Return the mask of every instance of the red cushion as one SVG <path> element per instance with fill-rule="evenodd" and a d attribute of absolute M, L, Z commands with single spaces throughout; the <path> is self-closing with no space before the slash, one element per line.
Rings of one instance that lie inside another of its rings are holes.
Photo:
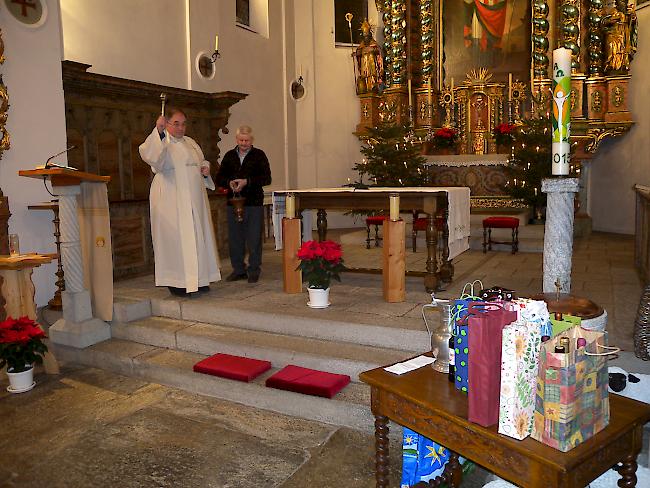
<path fill-rule="evenodd" d="M 490 217 L 483 220 L 483 228 L 517 228 L 519 225 L 519 219 L 514 217 Z"/>
<path fill-rule="evenodd" d="M 293 365 L 289 365 L 284 368 L 273 375 L 266 380 L 266 386 L 279 389 L 324 397 L 331 398 L 342 389 L 350 383 L 350 376 L 331 373 L 305 368 Z"/>
<path fill-rule="evenodd" d="M 366 218 L 366 224 L 369 225 L 381 225 L 387 218 L 388 217 L 384 215 L 380 215 L 378 216 L 370 216 Z"/>
<path fill-rule="evenodd" d="M 193 371 L 221 377 L 248 382 L 271 368 L 271 362 L 262 360 L 219 353 L 202 360 L 197 363 L 193 366 Z"/>
<path fill-rule="evenodd" d="M 421 217 L 415 220 L 413 224 L 413 228 L 417 231 L 425 231 L 427 224 L 427 218 Z M 444 221 L 442 217 L 435 217 L 435 226 L 437 230 L 442 230 L 444 225 Z"/>

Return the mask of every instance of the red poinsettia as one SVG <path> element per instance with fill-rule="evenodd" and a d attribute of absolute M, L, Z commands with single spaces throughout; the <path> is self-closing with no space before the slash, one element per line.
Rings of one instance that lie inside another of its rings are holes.
<path fill-rule="evenodd" d="M 42 363 L 42 357 L 47 351 L 47 346 L 41 341 L 47 336 L 36 322 L 27 317 L 23 317 L 16 319 L 10 317 L 6 320 L 0 323 L 0 368 L 5 366 L 13 372 L 21 372 L 31 368 L 34 363 Z"/>
<path fill-rule="evenodd" d="M 441 148 L 450 148 L 456 145 L 458 133 L 455 129 L 446 127 L 438 129 L 434 132 L 432 142 L 434 147 Z"/>
<path fill-rule="evenodd" d="M 298 251 L 296 256 L 302 261 L 297 269 L 303 270 L 303 280 L 307 282 L 310 288 L 325 289 L 329 288 L 331 279 L 340 280 L 340 274 L 345 268 L 343 264 L 341 245 L 335 242 L 327 240 L 322 242 L 314 241 L 308 241 L 304 242 Z"/>
<path fill-rule="evenodd" d="M 515 125 L 508 123 L 502 123 L 494 127 L 493 131 L 493 135 L 497 144 L 507 146 L 511 145 L 514 139 L 514 133 Z"/>

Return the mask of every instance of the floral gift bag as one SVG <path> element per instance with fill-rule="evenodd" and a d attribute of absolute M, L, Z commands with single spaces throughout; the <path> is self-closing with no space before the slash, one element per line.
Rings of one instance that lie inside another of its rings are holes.
<path fill-rule="evenodd" d="M 506 326 L 502 331 L 501 378 L 500 391 L 498 432 L 513 438 L 521 440 L 530 435 L 532 429 L 535 400 L 536 383 L 539 363 L 539 351 L 541 339 L 539 324 L 528 322 L 515 322 Z"/>
<path fill-rule="evenodd" d="M 505 307 L 511 310 L 517 311 L 519 322 L 533 323 L 537 324 L 540 329 L 540 335 L 552 337 L 552 328 L 549 311 L 546 302 L 539 300 L 534 300 L 526 298 L 519 298 L 507 304 Z"/>

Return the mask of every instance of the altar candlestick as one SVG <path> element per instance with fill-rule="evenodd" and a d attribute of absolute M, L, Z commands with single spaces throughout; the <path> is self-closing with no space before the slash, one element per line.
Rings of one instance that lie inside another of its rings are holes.
<path fill-rule="evenodd" d="M 295 218 L 295 196 L 293 193 L 289 193 L 286 195 L 285 202 L 285 212 L 286 218 L 293 219 Z"/>
<path fill-rule="evenodd" d="M 553 113 L 552 128 L 558 127 L 553 129 L 552 138 L 552 175 L 569 175 L 570 151 L 570 107 L 569 98 L 571 90 L 571 50 L 564 48 L 559 48 L 553 51 L 553 80 L 552 84 L 553 100 Z"/>
<path fill-rule="evenodd" d="M 429 122 L 431 126 L 432 124 L 433 107 L 432 104 L 432 78 L 433 77 L 429 76 L 428 85 L 427 100 L 428 104 L 428 108 Z"/>
<path fill-rule="evenodd" d="M 389 196 L 389 205 L 390 213 L 389 211 L 391 221 L 399 221 L 399 208 L 400 198 L 398 193 L 391 193 Z"/>
<path fill-rule="evenodd" d="M 408 98 L 409 108 L 412 107 L 412 85 L 410 77 L 407 81 L 408 91 Z"/>
<path fill-rule="evenodd" d="M 532 67 L 531 66 L 530 74 L 530 78 L 531 94 L 534 94 L 534 71 Z"/>
<path fill-rule="evenodd" d="M 218 43 L 219 39 L 218 35 L 215 35 L 215 51 L 218 51 Z"/>

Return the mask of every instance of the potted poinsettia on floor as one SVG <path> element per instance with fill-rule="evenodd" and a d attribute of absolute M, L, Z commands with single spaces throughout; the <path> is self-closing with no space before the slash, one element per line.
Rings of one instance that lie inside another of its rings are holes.
<path fill-rule="evenodd" d="M 26 316 L 16 319 L 9 317 L 4 321 L 0 323 L 0 368 L 7 366 L 7 373 L 10 383 L 8 391 L 14 393 L 19 393 L 31 390 L 34 386 L 33 373 L 34 364 L 42 364 L 44 355 L 47 351 L 47 346 L 42 342 L 46 337 L 44 332 L 36 322 Z"/>
<path fill-rule="evenodd" d="M 330 305 L 329 298 L 329 291 L 331 280 L 333 279 L 340 282 L 340 274 L 345 268 L 343 263 L 341 246 L 338 243 L 328 240 L 320 242 L 316 241 L 308 241 L 304 242 L 298 251 L 297 256 L 301 261 L 297 269 L 301 269 L 303 281 L 307 282 L 309 295 L 310 299 L 307 305 L 313 308 L 325 308 Z"/>

